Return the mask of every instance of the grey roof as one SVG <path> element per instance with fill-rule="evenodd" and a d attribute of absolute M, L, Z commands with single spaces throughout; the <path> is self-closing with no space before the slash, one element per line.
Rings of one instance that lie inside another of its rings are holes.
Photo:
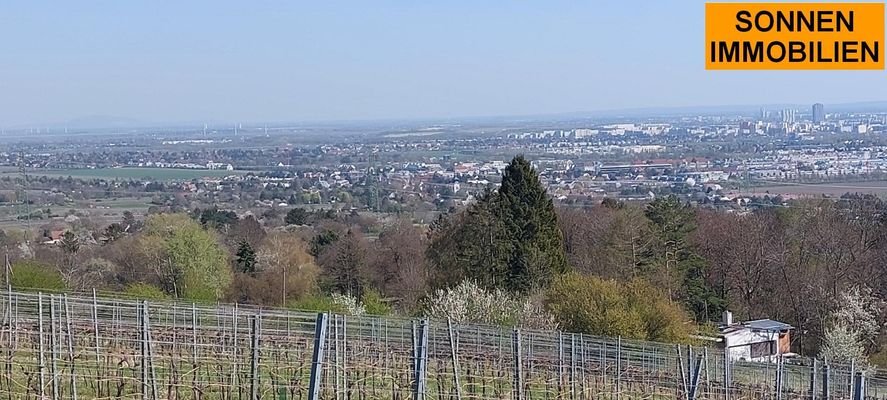
<path fill-rule="evenodd" d="M 781 322 L 769 319 L 759 319 L 761 320 L 747 321 L 742 324 L 752 329 L 770 331 L 779 331 L 793 329 L 791 325 Z"/>

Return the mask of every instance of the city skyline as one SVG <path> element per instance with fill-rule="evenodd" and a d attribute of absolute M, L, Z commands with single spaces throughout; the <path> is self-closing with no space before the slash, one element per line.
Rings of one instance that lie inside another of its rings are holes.
<path fill-rule="evenodd" d="M 199 128 L 204 127 L 228 129 L 237 126 L 251 128 L 272 127 L 276 128 L 305 125 L 340 125 L 365 124 L 369 126 L 391 124 L 413 124 L 417 125 L 447 123 L 504 122 L 510 120 L 517 122 L 564 122 L 576 119 L 585 119 L 601 121 L 640 118 L 665 118 L 679 116 L 708 116 L 727 115 L 752 117 L 759 116 L 765 111 L 769 114 L 777 114 L 787 109 L 791 109 L 803 115 L 812 115 L 811 106 L 824 105 L 826 114 L 841 113 L 876 112 L 887 112 L 887 100 L 883 101 L 853 102 L 832 104 L 812 101 L 805 103 L 744 104 L 611 109 L 540 114 L 506 115 L 480 115 L 459 117 L 397 118 L 323 120 L 289 120 L 283 119 L 263 121 L 257 120 L 200 120 L 196 119 L 173 121 L 160 121 L 142 120 L 120 116 L 98 115 L 85 116 L 67 121 L 48 121 L 7 125 L 0 125 L 4 131 L 23 131 L 44 132 L 48 130 L 138 128 Z"/>

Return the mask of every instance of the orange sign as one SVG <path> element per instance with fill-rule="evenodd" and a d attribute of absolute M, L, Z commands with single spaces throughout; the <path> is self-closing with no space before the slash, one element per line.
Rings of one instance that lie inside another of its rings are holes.
<path fill-rule="evenodd" d="M 706 43 L 705 47 L 706 69 L 715 70 L 871 70 L 884 69 L 884 3 L 706 3 L 705 27 Z"/>

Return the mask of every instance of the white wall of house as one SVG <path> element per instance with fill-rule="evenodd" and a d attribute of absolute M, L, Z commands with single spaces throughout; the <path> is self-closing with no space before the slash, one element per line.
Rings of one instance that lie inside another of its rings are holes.
<path fill-rule="evenodd" d="M 767 361 L 771 359 L 769 356 L 769 349 L 777 349 L 777 344 L 779 336 L 779 332 L 774 332 L 754 331 L 750 329 L 740 329 L 735 331 L 723 334 L 725 348 L 732 360 L 739 361 Z M 768 349 L 768 356 L 760 357 L 752 357 L 752 344 L 765 342 L 772 343 Z"/>

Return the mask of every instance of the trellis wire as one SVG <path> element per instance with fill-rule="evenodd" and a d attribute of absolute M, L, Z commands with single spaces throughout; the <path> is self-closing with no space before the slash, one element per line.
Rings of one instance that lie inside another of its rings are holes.
<path fill-rule="evenodd" d="M 721 349 L 664 344 L 550 331 L 523 330 L 443 321 L 367 316 L 340 316 L 233 305 L 206 305 L 125 300 L 95 296 L 33 294 L 8 290 L 0 299 L 2 326 L 0 333 L 0 399 L 209 399 L 232 400 L 261 399 L 400 399 L 454 400 L 471 399 L 616 399 L 655 398 L 728 400 L 733 399 L 882 399 L 887 397 L 887 377 L 849 365 L 838 365 L 799 357 L 770 363 L 754 363 L 729 360 Z"/>

